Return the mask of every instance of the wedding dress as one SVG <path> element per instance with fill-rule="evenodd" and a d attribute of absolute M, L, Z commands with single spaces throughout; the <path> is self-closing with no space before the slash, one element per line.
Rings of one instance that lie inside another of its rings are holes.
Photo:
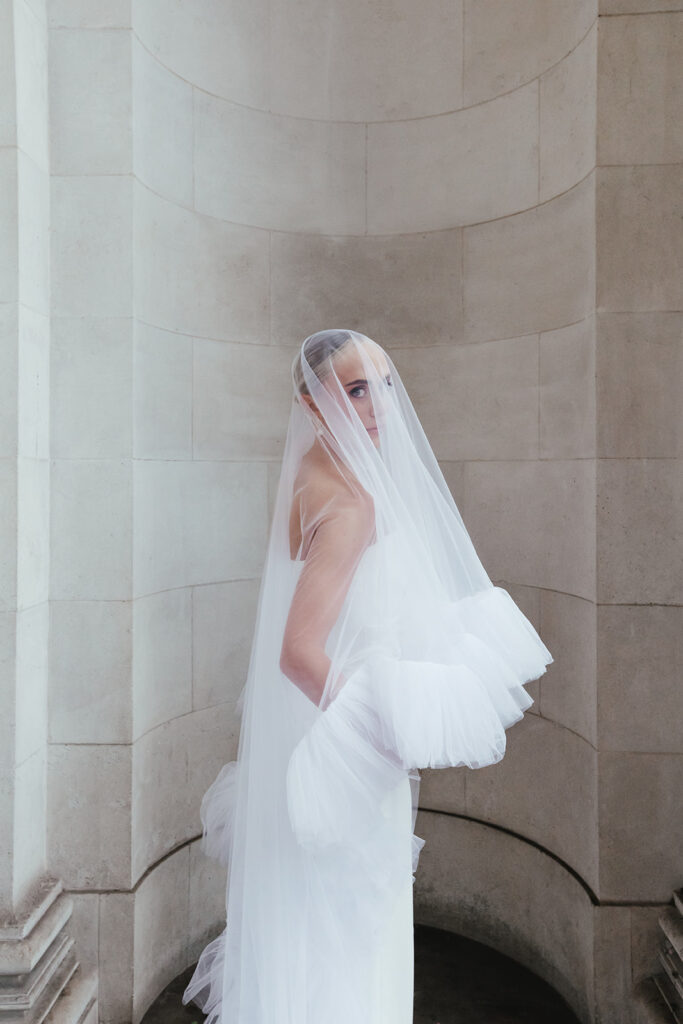
<path fill-rule="evenodd" d="M 505 754 L 506 732 L 533 702 L 523 685 L 543 674 L 553 657 L 505 589 L 492 584 L 478 558 L 395 367 L 385 350 L 357 331 L 326 331 L 307 337 L 293 365 L 294 396 L 259 601 L 248 675 L 242 695 L 243 713 L 238 758 L 224 766 L 201 800 L 202 849 L 228 867 L 225 930 L 204 948 L 182 1002 L 194 1001 L 214 1024 L 411 1024 L 413 1013 L 413 884 L 423 840 L 414 833 L 421 769 L 463 765 L 475 769 L 498 762 Z"/>

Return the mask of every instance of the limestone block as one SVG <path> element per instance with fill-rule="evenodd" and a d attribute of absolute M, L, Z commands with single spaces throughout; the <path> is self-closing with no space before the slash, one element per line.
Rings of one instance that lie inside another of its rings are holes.
<path fill-rule="evenodd" d="M 449 930 L 487 944 L 530 968 L 560 992 L 586 1024 L 590 1021 L 593 998 L 593 910 L 589 894 L 574 875 L 546 852 L 507 832 L 465 819 L 419 810 L 415 831 L 427 841 L 420 855 L 415 884 L 415 921 Z"/>
<path fill-rule="evenodd" d="M 233 580 L 229 583 L 193 587 L 192 628 L 193 678 L 192 689 L 193 707 L 197 709 L 211 706 L 225 701 L 236 701 L 246 684 L 260 580 Z"/>
<path fill-rule="evenodd" d="M 17 764 L 44 748 L 47 734 L 48 663 L 49 615 L 47 600 L 22 608 L 16 614 L 16 663 L 14 756 Z"/>
<path fill-rule="evenodd" d="M 597 759 L 595 749 L 578 735 L 539 716 L 526 715 L 508 731 L 506 755 L 500 763 L 470 772 L 466 781 L 467 815 L 500 825 L 539 843 L 573 867 L 595 892 L 598 885 L 597 823 L 598 819 Z"/>
<path fill-rule="evenodd" d="M 575 48 L 541 76 L 540 83 L 540 200 L 544 201 L 568 189 L 587 175 L 596 165 L 597 50 L 598 22 L 594 21 L 591 27 Z"/>
<path fill-rule="evenodd" d="M 621 1021 L 625 1024 L 631 1024 L 628 1012 L 633 1000 L 632 990 L 633 982 L 631 959 L 631 907 L 595 906 L 593 912 L 595 971 L 595 1018 L 597 1022 Z"/>
<path fill-rule="evenodd" d="M 671 165 L 623 167 L 615 166 L 598 168 L 596 194 L 597 307 L 599 311 L 679 310 L 683 309 L 683 232 L 679 231 L 683 209 L 683 167 L 680 163 Z"/>
<path fill-rule="evenodd" d="M 14 33 L 12 28 L 13 14 L 13 3 L 5 0 L 0 11 L 0 21 L 2 28 L 0 35 L 0 147 L 14 147 L 17 141 L 15 49 Z"/>
<path fill-rule="evenodd" d="M 0 463 L 0 599 L 3 608 L 12 609 L 17 608 L 17 553 L 16 544 L 18 519 L 17 514 L 17 463 L 11 459 L 2 459 Z"/>
<path fill-rule="evenodd" d="M 136 501 L 136 526 L 134 546 L 136 595 L 190 585 L 201 585 L 260 575 L 266 543 L 266 466 L 258 463 L 222 462 L 196 462 L 192 463 L 139 461 L 134 466 Z"/>
<path fill-rule="evenodd" d="M 235 344 L 227 341 L 196 339 L 193 348 L 193 440 L 195 457 L 202 459 L 239 459 L 282 458 L 292 398 L 291 353 L 280 346 Z"/>
<path fill-rule="evenodd" d="M 538 457 L 538 338 L 533 336 L 472 345 L 415 347 L 392 350 L 391 355 L 403 380 L 437 458 L 449 460 L 532 459 Z"/>
<path fill-rule="evenodd" d="M 466 815 L 466 800 L 465 795 L 467 774 L 471 771 L 465 766 L 440 769 L 422 769 L 420 773 L 421 779 L 419 797 L 419 805 L 422 810 L 435 810 L 449 812 L 455 814 Z"/>
<path fill-rule="evenodd" d="M 50 639 L 50 712 L 49 735 L 51 743 L 128 743 L 131 738 L 130 688 L 132 631 L 130 601 L 52 601 Z"/>
<path fill-rule="evenodd" d="M 52 173 L 59 175 L 79 175 L 130 174 L 132 170 L 132 104 L 131 33 L 129 29 L 108 27 L 97 29 L 62 29 L 50 32 L 50 152 Z"/>
<path fill-rule="evenodd" d="M 680 115 L 683 98 L 683 82 L 679 71 L 683 61 L 683 7 L 657 2 L 655 13 L 634 17 L 602 18 L 601 24 L 599 55 L 598 160 L 601 165 L 675 163 L 683 160 L 683 119 Z M 648 5 L 641 2 L 640 6 L 644 13 Z"/>
<path fill-rule="evenodd" d="M 131 753 L 129 747 L 121 744 L 52 744 L 48 747 L 47 838 L 48 861 L 53 872 L 62 879 L 66 888 L 89 889 L 127 888 L 130 884 L 131 786 Z"/>
<path fill-rule="evenodd" d="M 596 379 L 598 402 L 597 437 L 598 455 L 607 458 L 680 458 L 683 454 L 683 422 L 679 413 L 683 382 L 683 312 L 654 312 L 637 313 L 601 313 L 597 319 Z"/>
<path fill-rule="evenodd" d="M 133 370 L 135 385 L 133 400 L 133 420 L 134 454 L 137 459 L 160 459 L 187 460 L 192 458 L 192 388 L 193 338 L 155 327 L 135 320 L 133 330 L 134 345 Z"/>
<path fill-rule="evenodd" d="M 461 230 L 454 229 L 425 233 L 384 236 L 324 236 L 273 232 L 272 237 L 272 342 L 298 348 L 308 334 L 330 325 L 359 330 L 371 337 L 388 350 L 396 346 L 414 346 L 455 343 L 462 340 Z"/>
<path fill-rule="evenodd" d="M 269 83 L 277 40 L 272 47 L 269 23 L 269 5 L 267 0 L 232 0 L 228 5 L 222 0 L 194 0 L 191 4 L 179 3 L 174 0 L 146 0 L 134 8 L 134 28 L 144 47 L 160 62 L 181 78 L 205 91 L 254 108 L 269 109 Z"/>
<path fill-rule="evenodd" d="M 467 462 L 465 469 L 465 501 L 460 510 L 479 556 L 490 577 L 563 592 L 591 600 L 595 600 L 595 471 L 589 460 L 520 460 Z"/>
<path fill-rule="evenodd" d="M 75 893 L 69 893 L 73 908 L 69 924 L 69 932 L 75 941 L 78 961 L 83 972 L 98 968 L 99 958 L 99 934 L 100 916 L 99 909 L 101 894 L 95 893 Z"/>
<path fill-rule="evenodd" d="M 135 939 L 134 916 L 137 893 L 124 891 L 99 894 L 99 1016 L 100 1024 L 128 1024 L 132 1019 L 132 1008 L 135 972 Z"/>
<path fill-rule="evenodd" d="M 671 753 L 641 753 L 601 751 L 599 755 L 600 829 L 600 897 L 604 900 L 632 901 L 668 901 L 671 892 L 680 882 L 680 852 L 683 841 L 683 820 L 680 813 L 680 794 L 683 789 L 683 755 Z"/>
<path fill-rule="evenodd" d="M 186 967 L 186 941 L 189 906 L 189 849 L 185 846 L 157 865 L 142 881 L 136 894 L 134 917 L 135 939 L 135 984 L 133 994 L 133 1020 L 141 1020 L 146 1010 L 167 985 Z"/>
<path fill-rule="evenodd" d="M 464 507 L 465 499 L 464 485 L 465 477 L 465 461 L 456 462 L 440 460 L 439 464 L 445 480 L 460 512 Z"/>
<path fill-rule="evenodd" d="M 500 3 L 496 0 L 465 0 L 465 62 L 464 75 L 465 89 L 464 102 L 468 105 L 484 101 L 513 89 L 535 78 L 551 67 L 558 64 L 584 39 L 595 19 L 595 2 L 591 0 L 518 0 L 513 4 Z"/>
<path fill-rule="evenodd" d="M 47 173 L 49 167 L 48 150 L 48 35 L 44 7 L 22 0 L 13 4 L 14 67 L 16 90 L 16 119 L 17 145 L 31 160 L 36 168 Z"/>
<path fill-rule="evenodd" d="M 192 638 L 191 593 L 189 588 L 179 588 L 139 597 L 135 600 L 133 608 L 133 734 L 134 739 L 165 721 L 190 711 L 192 707 Z"/>
<path fill-rule="evenodd" d="M 100 176 L 52 177 L 51 182 L 51 281 L 52 313 L 56 316 L 130 316 L 132 293 L 132 179 L 127 175 Z"/>
<path fill-rule="evenodd" d="M 337 6 L 321 5 L 312 0 L 281 0 L 272 4 L 271 33 L 274 40 L 271 97 L 271 110 L 313 118 L 353 121 L 377 121 L 426 116 L 462 106 L 462 0 L 425 0 L 418 6 L 408 0 L 394 0 L 390 6 L 376 0 L 350 0 Z M 302 60 L 302 38 L 306 41 L 305 60 Z M 429 55 L 417 62 L 415 54 Z"/>
<path fill-rule="evenodd" d="M 223 764 L 236 757 L 239 723 L 233 703 L 227 702 L 219 706 L 181 716 L 148 731 L 135 742 L 133 757 L 133 807 L 132 818 L 133 840 L 133 878 L 140 879 L 148 868 L 175 847 L 201 832 L 200 807 L 201 798 Z"/>
<path fill-rule="evenodd" d="M 581 320 L 593 310 L 595 298 L 595 257 L 594 182 L 591 174 L 572 189 L 545 204 L 519 214 L 464 228 L 464 335 L 466 341 L 480 341 L 551 330 Z"/>
<path fill-rule="evenodd" d="M 50 283 L 49 249 L 50 201 L 50 179 L 45 170 L 39 167 L 21 150 L 17 150 L 18 214 L 17 251 L 19 278 L 19 297 L 21 302 L 31 309 L 47 315 L 49 311 Z"/>
<path fill-rule="evenodd" d="M 540 449 L 542 458 L 591 458 L 595 456 L 596 407 L 595 362 L 595 317 L 589 316 L 572 325 L 541 333 L 540 340 Z"/>
<path fill-rule="evenodd" d="M 94 6 L 90 0 L 49 0 L 48 7 L 49 25 L 54 28 L 106 28 L 129 27 L 131 23 L 131 0 L 101 0 Z"/>
<path fill-rule="evenodd" d="M 597 746 L 596 697 L 596 607 L 592 601 L 569 594 L 543 589 L 540 593 L 540 624 L 539 633 L 553 655 L 554 661 L 547 669 L 541 680 L 540 708 L 543 716 L 576 733 L 593 746 Z"/>
<path fill-rule="evenodd" d="M 44 875 L 46 860 L 45 842 L 46 826 L 46 813 L 49 820 L 49 806 L 46 811 L 45 779 L 46 775 L 46 750 L 44 744 L 15 766 L 13 784 L 12 851 L 13 863 L 12 886 L 17 903 L 30 893 L 35 883 Z M 48 863 L 53 864 L 48 856 Z"/>
<path fill-rule="evenodd" d="M 51 471 L 51 510 L 52 516 L 50 549 L 51 567 L 51 599 L 56 600 L 125 600 L 130 597 L 132 581 L 132 488 L 130 463 L 122 459 L 94 460 L 53 459 Z"/>
<path fill-rule="evenodd" d="M 17 562 L 17 606 L 24 609 L 48 599 L 50 564 L 50 469 L 49 460 L 20 456 L 18 462 L 17 486 L 18 528 L 15 538 Z"/>
<path fill-rule="evenodd" d="M 7 303 L 16 301 L 18 297 L 19 280 L 18 269 L 18 180 L 17 168 L 18 151 L 13 148 L 0 149 L 0 225 L 0 303 Z"/>
<path fill-rule="evenodd" d="M 20 362 L 18 336 L 20 312 L 16 302 L 0 303 L 0 459 L 9 459 L 17 457 L 18 441 L 19 386 L 18 369 Z M 0 162 L 2 152 L 0 149 Z"/>
<path fill-rule="evenodd" d="M 535 204 L 538 194 L 538 86 L 534 83 L 481 106 L 477 105 L 438 116 L 368 125 L 368 164 L 367 171 L 368 233 L 387 234 L 436 230 L 503 217 Z"/>
<path fill-rule="evenodd" d="M 186 966 L 196 961 L 204 947 L 210 941 L 222 930 L 226 922 L 226 868 L 201 851 L 199 841 L 189 843 L 190 872 L 189 893 L 189 913 L 186 932 L 188 940 L 188 952 L 186 958 Z"/>
<path fill-rule="evenodd" d="M 236 223 L 296 232 L 363 234 L 365 227 L 365 125 L 342 123 L 334 124 L 273 114 L 229 102 L 198 91 L 195 96 L 194 119 L 195 157 L 195 204 L 198 211 Z"/>
<path fill-rule="evenodd" d="M 98 459 L 130 456 L 132 435 L 131 416 L 133 381 L 131 352 L 132 346 L 130 320 L 121 318 L 55 317 L 52 321 L 50 380 L 51 394 L 51 451 L 56 458 Z"/>
<path fill-rule="evenodd" d="M 683 716 L 681 712 L 681 688 L 680 667 L 683 662 L 683 607 L 602 605 L 598 607 L 598 705 L 600 750 L 640 751 L 644 753 L 675 752 L 683 750 Z"/>
<path fill-rule="evenodd" d="M 133 125 L 133 166 L 136 176 L 152 190 L 183 205 L 191 206 L 193 202 L 193 105 L 192 86 L 169 70 L 151 55 L 135 36 L 132 47 L 132 88 L 134 108 Z"/>
<path fill-rule="evenodd" d="M 230 224 L 181 207 L 152 193 L 140 183 L 136 183 L 134 247 L 136 252 L 136 312 L 147 323 L 185 334 L 247 342 L 264 342 L 269 332 L 268 305 L 268 233 L 259 229 Z"/>
<path fill-rule="evenodd" d="M 16 424 L 10 431 L 10 438 L 18 433 L 17 446 L 19 454 L 30 458 L 49 459 L 51 450 L 50 415 L 50 354 L 52 342 L 51 332 L 52 328 L 49 316 L 22 304 L 18 307 L 17 334 L 8 344 L 17 357 L 18 371 L 7 385 L 16 387 Z M 15 404 L 10 401 L 10 411 Z"/>
<path fill-rule="evenodd" d="M 683 600 L 683 539 L 678 525 L 683 498 L 683 474 L 681 461 L 672 459 L 628 459 L 604 458 L 597 462 L 597 538 L 598 598 L 601 603 L 636 604 L 681 604 Z"/>

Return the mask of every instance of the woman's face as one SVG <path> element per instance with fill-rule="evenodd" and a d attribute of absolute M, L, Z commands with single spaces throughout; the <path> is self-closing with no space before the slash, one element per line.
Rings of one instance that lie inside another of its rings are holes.
<path fill-rule="evenodd" d="M 379 445 L 379 431 L 377 425 L 377 417 L 381 420 L 382 410 L 382 396 L 375 387 L 375 393 L 371 395 L 370 386 L 365 378 L 362 356 L 355 344 L 348 344 L 333 359 L 334 370 L 345 391 L 349 401 L 375 444 Z M 389 365 L 382 349 L 377 345 L 364 343 L 365 353 L 371 359 L 379 374 L 385 381 L 388 387 L 392 385 Z M 318 416 L 323 419 L 322 415 L 309 395 L 303 395 L 305 399 Z M 327 387 L 333 395 L 338 386 L 332 377 L 332 387 Z"/>

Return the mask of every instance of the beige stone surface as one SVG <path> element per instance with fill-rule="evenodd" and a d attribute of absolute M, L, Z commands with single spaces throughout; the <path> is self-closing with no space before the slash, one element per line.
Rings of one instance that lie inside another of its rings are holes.
<path fill-rule="evenodd" d="M 679 458 L 683 456 L 683 421 L 680 411 L 683 388 L 683 312 L 601 313 L 598 317 L 596 342 L 597 434 L 598 456 L 606 458 Z"/>
<path fill-rule="evenodd" d="M 56 28 L 66 27 L 71 28 L 77 28 L 126 27 L 131 25 L 131 0 L 101 0 L 97 5 L 93 5 L 89 0 L 50 0 L 47 5 L 49 25 Z"/>
<path fill-rule="evenodd" d="M 683 10 L 683 5 L 680 0 L 598 0 L 599 15 L 644 14 Z"/>
<path fill-rule="evenodd" d="M 134 550 L 136 596 L 173 587 L 223 582 L 229 579 L 260 576 L 266 545 L 266 466 L 260 463 L 195 461 L 187 463 L 137 460 L 134 466 L 137 511 Z"/>
<path fill-rule="evenodd" d="M 132 483 L 130 462 L 123 459 L 53 459 L 51 467 L 51 497 L 50 576 L 51 598 L 58 600 L 125 600 L 130 596 L 132 565 Z"/>
<path fill-rule="evenodd" d="M 568 326 L 540 334 L 539 405 L 540 454 L 542 458 L 594 458 L 596 451 L 596 401 L 595 316 L 590 316 Z"/>
<path fill-rule="evenodd" d="M 596 164 L 596 101 L 598 24 L 597 19 L 576 47 L 541 76 L 539 101 L 540 165 L 539 199 L 543 201 L 561 193 L 589 174 Z"/>
<path fill-rule="evenodd" d="M 47 768 L 47 829 L 46 838 L 51 869 L 62 881 L 66 888 L 106 890 L 129 887 L 131 880 L 131 846 L 132 782 L 131 749 L 126 744 L 51 744 L 48 749 Z"/>
<path fill-rule="evenodd" d="M 564 727 L 535 715 L 527 715 L 507 731 L 507 748 L 504 758 L 498 764 L 467 773 L 466 779 L 466 806 L 468 815 L 506 828 L 543 846 L 573 868 L 595 892 L 598 885 L 598 845 L 597 841 L 598 803 L 597 755 L 595 749 L 582 738 Z"/>
<path fill-rule="evenodd" d="M 596 238 L 597 266 L 596 299 L 598 311 L 683 310 L 683 232 L 679 231 L 683 206 L 683 167 L 679 163 L 659 166 L 598 167 L 596 187 Z"/>
<path fill-rule="evenodd" d="M 17 248 L 17 214 L 18 210 L 17 187 L 17 151 L 10 147 L 0 149 L 0 181 L 3 187 L 0 191 L 0 301 L 4 303 L 15 302 L 18 296 Z"/>
<path fill-rule="evenodd" d="M 595 18 L 595 0 L 518 0 L 514 3 L 501 3 L 496 0 L 465 0 L 465 90 L 464 103 L 469 105 L 487 100 L 494 96 L 511 90 L 535 78 L 567 57 L 588 33 Z"/>
<path fill-rule="evenodd" d="M 64 29 L 49 32 L 50 90 L 50 156 L 52 173 L 59 175 L 129 174 L 132 169 L 132 117 L 131 32 L 124 28 L 110 28 Z"/>
<path fill-rule="evenodd" d="M 683 607 L 610 605 L 599 605 L 598 610 L 598 676 L 600 683 L 598 694 L 599 744 L 601 751 L 617 750 L 650 753 L 675 753 L 683 750 L 683 724 L 680 668 L 683 663 Z"/>
<path fill-rule="evenodd" d="M 130 741 L 132 724 L 131 690 L 132 642 L 131 603 L 123 601 L 59 600 L 50 602 L 50 706 L 49 737 L 51 743 L 125 743 Z"/>
<path fill-rule="evenodd" d="M 167 0 L 145 0 L 134 5 L 134 28 L 144 47 L 163 65 L 175 74 L 203 91 L 227 98 L 250 107 L 267 109 L 269 102 L 269 85 L 273 59 L 270 42 L 269 5 L 265 0 L 233 0 L 229 5 L 220 0 L 195 0 L 190 4 Z M 131 3 L 131 0 L 107 0 L 108 3 Z"/>
<path fill-rule="evenodd" d="M 141 459 L 188 460 L 192 458 L 192 383 L 194 339 L 190 336 L 158 328 L 137 320 L 133 324 L 133 372 L 135 383 L 133 398 L 133 446 L 134 456 Z"/>
<path fill-rule="evenodd" d="M 195 458 L 206 460 L 241 459 L 247 461 L 282 457 L 292 398 L 291 366 L 293 355 L 283 347 L 258 344 L 243 344 L 205 339 L 195 339 L 193 345 L 193 450 Z M 270 397 L 267 403 L 262 400 L 264 393 Z"/>
<path fill-rule="evenodd" d="M 152 190 L 185 206 L 191 206 L 193 202 L 193 168 L 194 164 L 193 139 L 193 86 L 164 67 L 134 36 L 132 40 L 132 87 L 134 108 L 132 140 L 133 146 L 132 164 L 135 175 Z"/>
<path fill-rule="evenodd" d="M 136 894 L 134 914 L 135 964 L 135 980 L 132 1019 L 139 1020 L 155 998 L 186 966 L 186 927 L 178 924 L 187 922 L 189 914 L 189 849 L 186 845 L 157 865 L 142 881 Z"/>
<path fill-rule="evenodd" d="M 631 960 L 631 908 L 606 905 L 593 907 L 595 999 L 595 1018 L 599 1021 L 619 1021 L 626 1024 L 629 1019 L 628 1009 L 632 1003 L 633 974 Z"/>
<path fill-rule="evenodd" d="M 670 4 L 656 2 L 656 13 L 646 14 L 647 4 L 641 3 L 642 16 L 605 18 L 601 19 L 599 57 L 598 161 L 601 165 L 674 163 L 683 160 L 683 119 L 680 114 L 683 101 L 683 77 L 679 74 L 683 59 L 683 9 L 679 3 L 675 12 L 663 13 Z"/>
<path fill-rule="evenodd" d="M 184 208 L 158 196 L 138 182 L 135 191 L 135 228 L 134 232 L 136 312 L 140 319 L 155 326 L 195 336 L 263 343 L 268 337 L 268 280 L 269 244 L 267 231 L 232 224 Z"/>
<path fill-rule="evenodd" d="M 403 380 L 407 381 L 411 399 L 438 460 L 534 459 L 538 454 L 538 338 L 531 336 L 473 345 L 408 347 L 392 350 L 390 354 Z"/>
<path fill-rule="evenodd" d="M 132 736 L 134 740 L 166 721 L 188 713 L 192 708 L 192 593 L 190 587 L 181 587 L 138 597 L 133 603 L 133 648 L 132 703 L 133 721 Z"/>
<path fill-rule="evenodd" d="M 460 108 L 462 95 L 462 0 L 425 0 L 418 6 L 408 0 L 394 0 L 390 5 L 377 0 L 348 0 L 341 4 L 320 4 L 313 0 L 277 0 L 271 4 L 271 36 L 278 43 L 273 47 L 270 102 L 273 110 L 326 120 L 378 121 L 417 117 Z M 428 60 L 416 61 L 416 53 L 430 54 Z M 302 39 L 306 39 L 306 58 L 301 60 Z"/>
<path fill-rule="evenodd" d="M 195 963 L 203 949 L 223 928 L 226 922 L 226 881 L 227 869 L 201 851 L 199 840 L 189 843 L 189 908 L 186 933 L 187 937 L 187 947 L 186 964 Z M 201 832 L 201 822 L 197 831 Z"/>
<path fill-rule="evenodd" d="M 369 234 L 381 234 L 437 230 L 499 218 L 533 206 L 538 197 L 538 86 L 536 82 L 484 104 L 469 106 L 462 110 L 434 117 L 370 124 L 367 130 L 367 221 Z"/>
<path fill-rule="evenodd" d="M 555 659 L 541 679 L 540 707 L 542 715 L 582 737 L 593 747 L 597 747 L 597 715 L 596 711 L 598 683 L 602 686 L 602 679 L 596 674 L 597 648 L 596 625 L 596 608 L 591 600 L 546 589 L 540 590 L 540 624 L 537 630 Z"/>
<path fill-rule="evenodd" d="M 101 1024 L 121 1024 L 132 1020 L 136 954 L 135 937 L 135 892 L 114 892 L 100 894 L 99 915 L 100 919 L 99 934 L 100 965 L 99 972 L 99 1012 Z"/>
<path fill-rule="evenodd" d="M 680 852 L 683 841 L 683 820 L 680 813 L 680 794 L 683 790 L 683 753 L 632 753 L 607 750 L 599 753 L 600 827 L 600 899 L 633 902 L 669 900 L 673 889 L 680 886 Z"/>
<path fill-rule="evenodd" d="M 464 320 L 464 340 L 470 342 L 496 339 L 556 329 L 580 321 L 594 309 L 595 271 L 594 184 L 592 174 L 578 185 L 554 199 L 524 212 L 464 228 L 463 254 Z"/>
<path fill-rule="evenodd" d="M 132 426 L 131 412 L 133 384 L 131 325 L 127 318 L 85 317 L 53 317 L 51 324 L 50 384 L 52 400 L 50 404 L 50 440 L 52 455 L 56 458 L 104 459 L 124 457 L 130 453 Z"/>
<path fill-rule="evenodd" d="M 558 990 L 587 1024 L 590 1019 L 593 996 L 593 910 L 589 894 L 563 865 L 540 849 L 505 831 L 474 822 L 427 811 L 419 811 L 415 831 L 426 839 L 416 874 L 415 889 L 415 918 L 418 922 L 445 928 L 491 946 L 532 969 Z"/>
<path fill-rule="evenodd" d="M 298 349 L 307 335 L 330 325 L 362 331 L 390 351 L 393 347 L 456 343 L 462 339 L 462 250 L 460 229 L 387 236 L 327 236 L 274 232 L 271 236 L 271 300 L 272 342 Z"/>
<path fill-rule="evenodd" d="M 192 690 L 193 708 L 199 709 L 227 701 L 237 701 L 246 682 L 255 621 L 260 579 L 256 578 L 193 587 L 192 630 L 192 655 L 193 659 Z"/>
<path fill-rule="evenodd" d="M 279 115 L 253 109 L 196 91 L 194 101 L 194 200 L 197 211 L 235 223 L 296 232 L 362 234 L 365 228 L 366 175 L 365 170 L 365 126 L 361 124 L 325 122 Z"/>
<path fill-rule="evenodd" d="M 37 603 L 18 610 L 16 616 L 16 646 L 15 650 L 17 687 L 15 693 L 16 728 L 12 753 L 17 764 L 38 752 L 42 756 L 47 730 L 48 656 L 48 640 L 50 628 L 48 601 L 42 600 Z"/>
<path fill-rule="evenodd" d="M 130 316 L 133 284 L 133 262 L 131 245 L 133 181 L 129 175 L 53 176 L 51 180 L 51 280 L 52 314 L 56 316 Z"/>
<path fill-rule="evenodd" d="M 559 591 L 591 600 L 595 599 L 595 469 L 591 460 L 510 460 L 467 462 L 465 469 L 465 500 L 461 512 L 480 559 L 491 578 Z"/>
<path fill-rule="evenodd" d="M 672 459 L 611 459 L 597 460 L 597 545 L 598 595 L 601 603 L 634 604 L 642 603 L 681 604 L 683 597 L 683 537 L 680 530 L 680 511 L 683 499 L 683 462 Z"/>

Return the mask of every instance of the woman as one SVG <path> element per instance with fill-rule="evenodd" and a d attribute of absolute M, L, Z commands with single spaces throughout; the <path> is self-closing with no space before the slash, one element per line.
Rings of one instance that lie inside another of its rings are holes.
<path fill-rule="evenodd" d="M 473 769 L 498 762 L 505 753 L 505 732 L 533 702 L 523 685 L 543 674 L 554 659 L 505 589 L 493 586 L 480 562 L 395 367 L 387 352 L 363 333 L 331 329 L 308 336 L 292 364 L 294 395 L 259 600 L 237 760 L 225 765 L 202 800 L 203 848 L 228 866 L 226 929 L 204 949 L 182 1000 L 198 1003 L 213 1024 L 411 1024 L 413 1007 L 412 882 L 423 840 L 413 834 L 421 768 L 466 765 Z"/>

